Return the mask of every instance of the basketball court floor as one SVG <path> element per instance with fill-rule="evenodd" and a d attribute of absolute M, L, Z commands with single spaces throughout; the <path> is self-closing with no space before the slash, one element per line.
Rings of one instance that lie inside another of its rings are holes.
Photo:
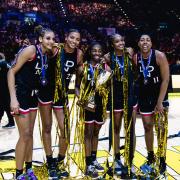
<path fill-rule="evenodd" d="M 169 97 L 170 104 L 169 113 L 168 133 L 167 154 L 167 165 L 168 179 L 172 180 L 175 179 L 180 179 L 180 94 L 170 94 Z M 4 129 L 0 126 L 0 158 L 1 156 L 0 165 L 0 180 L 7 179 L 13 179 L 13 175 L 15 167 L 15 163 L 13 159 L 14 153 L 14 149 L 18 138 L 18 134 L 17 127 L 13 129 Z M 138 115 L 136 122 L 136 137 L 137 135 L 136 149 L 134 161 L 134 168 L 138 171 L 139 166 L 143 164 L 147 155 L 145 145 L 144 136 L 144 132 L 141 119 Z M 98 161 L 103 164 L 104 164 L 107 159 L 111 162 L 113 158 L 112 157 L 112 152 L 109 153 L 108 150 L 109 146 L 107 136 L 108 138 L 109 126 L 109 120 L 107 120 L 105 124 L 102 126 L 99 137 L 98 155 Z M 34 142 L 33 157 L 33 161 L 37 161 L 33 165 L 43 165 L 39 162 L 44 162 L 45 156 L 42 143 L 40 136 L 39 125 L 39 121 L 40 119 L 38 115 L 36 122 L 34 132 Z M 81 170 L 78 170 L 77 162 L 74 162 L 73 157 L 72 149 L 73 145 L 73 135 L 71 135 L 71 141 L 69 161 L 69 166 L 70 174 L 72 178 L 67 179 L 86 179 L 83 174 Z M 56 157 L 58 153 L 57 143 L 56 136 L 56 123 L 54 118 L 52 134 L 53 140 L 53 148 L 54 156 Z M 121 134 L 121 145 L 125 144 L 124 143 L 124 132 L 122 127 Z M 5 115 L 2 119 L 1 126 L 5 125 L 7 122 L 7 118 Z M 155 137 L 155 149 L 157 149 L 157 145 L 156 136 Z M 45 180 L 48 178 L 46 176 L 39 178 Z M 9 156 L 7 158 L 3 156 Z"/>

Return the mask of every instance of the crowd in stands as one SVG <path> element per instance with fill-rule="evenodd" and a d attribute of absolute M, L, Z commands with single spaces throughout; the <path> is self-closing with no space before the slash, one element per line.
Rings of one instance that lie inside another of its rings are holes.
<path fill-rule="evenodd" d="M 112 8 L 112 5 L 111 4 L 97 3 L 93 2 L 95 3 L 87 3 L 83 2 L 85 3 L 79 3 L 81 4 L 76 3 L 68 4 L 68 9 L 70 14 L 73 14 L 73 16 L 88 16 L 93 14 L 97 14 L 98 12 L 98 15 L 101 11 L 103 13 L 107 11 Z"/>
<path fill-rule="evenodd" d="M 96 39 L 105 42 L 107 38 L 106 34 L 102 31 L 101 32 L 97 30 L 100 27 L 111 28 L 115 28 L 117 32 L 119 32 L 126 35 L 127 39 L 127 44 L 132 46 L 137 45 L 136 38 L 137 32 L 137 25 L 134 24 L 130 18 L 125 17 L 122 13 L 117 7 L 112 4 L 98 3 L 93 2 L 85 3 L 67 3 L 67 2 L 63 4 L 66 11 L 67 19 L 66 25 L 61 23 L 61 18 L 57 19 L 55 23 L 45 21 L 40 24 L 46 25 L 51 27 L 57 33 L 56 37 L 57 41 L 62 41 L 64 38 L 65 30 L 70 27 L 73 27 L 81 29 L 81 33 L 82 41 L 81 46 L 82 50 L 86 49 L 89 42 Z M 0 37 L 1 41 L 0 46 L 1 51 L 5 53 L 7 59 L 12 60 L 17 52 L 22 43 L 24 39 L 28 38 L 34 43 L 34 34 L 33 30 L 37 23 L 27 24 L 24 22 L 14 24 L 10 23 L 5 23 L 0 28 Z M 164 32 L 157 29 L 154 29 L 157 35 L 156 44 L 156 48 L 157 48 L 166 53 L 171 67 L 171 73 L 180 73 L 180 33 L 174 32 L 165 34 Z M 55 13 L 57 18 L 60 13 L 60 9 L 57 8 L 58 4 L 58 1 L 38 0 L 7 0 L 2 3 L 0 10 L 2 12 L 11 8 L 15 8 L 21 11 L 40 11 L 44 13 Z"/>
<path fill-rule="evenodd" d="M 54 6 L 54 2 L 53 1 L 45 0 L 37 0 L 39 1 L 33 0 L 4 0 L 6 1 L 2 2 L 1 6 L 4 8 L 9 9 L 16 9 L 22 11 L 20 12 L 36 11 L 40 11 L 44 13 L 48 13 L 52 12 Z"/>

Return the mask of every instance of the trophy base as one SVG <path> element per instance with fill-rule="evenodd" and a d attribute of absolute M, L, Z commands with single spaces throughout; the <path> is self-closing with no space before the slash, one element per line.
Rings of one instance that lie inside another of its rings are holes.
<path fill-rule="evenodd" d="M 91 103 L 87 103 L 84 108 L 85 109 L 92 112 L 95 112 L 96 105 Z"/>

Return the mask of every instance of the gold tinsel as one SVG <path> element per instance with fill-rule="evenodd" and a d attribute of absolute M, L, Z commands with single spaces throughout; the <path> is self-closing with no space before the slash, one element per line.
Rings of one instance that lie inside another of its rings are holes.
<path fill-rule="evenodd" d="M 157 170 L 159 169 L 160 162 L 160 158 L 163 157 L 166 159 L 167 140 L 168 128 L 168 111 L 169 110 L 165 109 L 163 115 L 164 116 L 161 116 L 157 113 L 155 116 L 155 128 L 157 136 L 158 147 L 156 156 L 156 160 Z"/>
<path fill-rule="evenodd" d="M 129 92 L 128 88 L 128 84 L 129 80 L 128 81 L 129 67 L 129 59 L 128 54 L 125 49 L 124 54 L 124 69 L 123 86 L 123 90 L 124 106 L 124 120 L 125 136 L 125 143 L 124 156 L 124 160 L 125 164 L 128 168 L 128 172 L 130 172 L 131 167 L 130 160 L 130 129 L 132 121 L 132 117 L 130 121 L 129 122 L 128 115 L 129 111 L 128 106 Z"/>
<path fill-rule="evenodd" d="M 64 49 L 64 44 L 59 44 L 58 49 L 58 53 L 56 62 L 55 77 L 55 89 L 54 98 L 54 102 L 56 102 L 61 98 L 63 100 L 64 100 L 63 108 L 64 112 L 64 125 L 65 133 L 64 135 L 66 139 L 68 142 L 69 144 L 70 134 L 70 119 L 69 109 L 68 109 L 66 100 L 68 99 L 68 95 L 66 91 L 65 79 L 63 79 L 63 66 L 61 57 Z"/>
<path fill-rule="evenodd" d="M 84 131 L 85 125 L 84 127 L 85 118 L 85 114 L 84 107 L 80 105 L 81 106 L 76 106 L 76 121 L 77 119 L 75 131 L 73 152 L 73 157 L 74 161 L 78 163 L 78 166 L 80 170 L 84 172 L 85 170 L 86 165 L 85 164 L 85 154 L 84 135 Z M 91 82 L 90 81 L 87 85 L 87 77 L 89 65 L 86 61 L 86 63 L 84 63 L 84 74 L 81 82 L 80 89 L 80 93 L 79 100 L 82 104 L 87 101 L 89 96 L 93 93 L 99 93 L 100 96 L 102 96 L 102 102 L 105 109 L 105 112 L 103 108 L 103 115 L 101 116 L 105 117 L 106 106 L 108 98 L 107 99 L 108 91 L 108 87 L 107 89 L 104 85 L 95 89 L 94 90 L 91 86 Z M 102 71 L 102 66 L 100 65 L 94 69 L 94 79 L 96 85 L 97 78 L 100 72 L 101 69 Z"/>
<path fill-rule="evenodd" d="M 114 70 L 114 74 L 118 81 L 123 81 L 123 88 L 124 112 L 124 121 L 125 137 L 125 141 L 124 158 L 124 163 L 128 168 L 128 173 L 130 173 L 131 166 L 130 151 L 130 130 L 132 123 L 132 116 L 131 119 L 127 119 L 130 117 L 128 117 L 129 109 L 128 105 L 129 93 L 128 85 L 129 81 L 128 77 L 129 75 L 129 71 L 132 70 L 132 65 L 129 60 L 129 55 L 127 51 L 126 52 L 126 48 L 123 53 L 124 59 L 124 72 L 123 77 L 121 74 L 119 68 L 120 68 L 115 59 L 114 63 L 115 62 Z M 112 129 L 114 125 L 114 117 L 112 117 Z M 113 101 L 113 91 L 112 93 L 112 103 Z M 116 57 L 115 53 L 114 55 L 114 59 Z M 113 138 L 114 136 L 114 132 L 112 136 Z M 114 147 L 114 141 L 113 143 L 113 149 Z M 112 85 L 110 86 L 113 86 L 113 82 Z M 113 112 L 113 109 L 112 107 L 112 111 Z M 114 114 L 112 113 L 112 115 Z"/>

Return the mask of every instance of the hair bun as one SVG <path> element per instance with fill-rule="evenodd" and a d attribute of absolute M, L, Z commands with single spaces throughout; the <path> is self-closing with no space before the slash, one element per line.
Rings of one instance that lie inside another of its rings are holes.
<path fill-rule="evenodd" d="M 40 35 L 43 29 L 44 28 L 40 25 L 39 25 L 34 28 L 34 32 L 39 35 Z"/>

